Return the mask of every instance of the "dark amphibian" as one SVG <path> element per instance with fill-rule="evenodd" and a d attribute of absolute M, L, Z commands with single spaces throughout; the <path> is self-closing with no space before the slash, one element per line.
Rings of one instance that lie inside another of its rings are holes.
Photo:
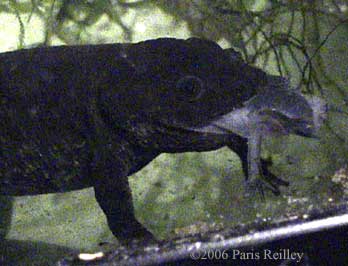
<path fill-rule="evenodd" d="M 196 38 L 185 40 L 164 38 L 132 44 L 115 44 L 37 48 L 4 53 L 0 55 L 0 195 L 28 195 L 61 192 L 88 187 L 94 187 L 96 199 L 105 213 L 111 230 L 120 241 L 127 241 L 134 238 L 152 238 L 151 234 L 134 217 L 131 193 L 128 182 L 128 176 L 138 171 L 162 152 L 208 151 L 227 146 L 239 155 L 248 184 L 257 188 L 269 188 L 275 193 L 279 193 L 278 186 L 288 184 L 267 171 L 267 163 L 260 158 L 260 145 L 263 137 L 272 134 L 284 134 L 293 133 L 309 137 L 314 135 L 321 122 L 325 104 L 318 98 L 307 99 L 297 91 L 290 89 L 285 79 L 268 75 L 259 69 L 247 65 L 233 49 L 224 50 L 213 42 Z"/>

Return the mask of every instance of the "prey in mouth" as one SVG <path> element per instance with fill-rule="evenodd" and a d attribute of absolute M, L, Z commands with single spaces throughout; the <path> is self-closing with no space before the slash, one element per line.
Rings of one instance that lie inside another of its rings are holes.
<path fill-rule="evenodd" d="M 293 134 L 316 139 L 316 135 L 326 117 L 327 108 L 325 102 L 320 98 L 315 96 L 305 97 L 298 91 L 290 88 L 288 80 L 284 78 L 276 76 L 268 76 L 269 84 L 262 88 L 257 94 L 247 101 L 243 103 L 243 107 L 239 108 L 228 113 L 211 122 L 209 125 L 189 129 L 203 133 L 224 134 L 236 134 L 247 139 L 248 150 L 247 159 L 247 173 L 246 177 L 247 185 L 247 191 L 253 192 L 257 189 L 264 198 L 264 188 L 270 189 L 276 195 L 280 194 L 278 185 L 289 186 L 288 182 L 274 176 L 269 173 L 265 176 L 261 161 L 261 146 L 262 140 L 268 137 Z"/>

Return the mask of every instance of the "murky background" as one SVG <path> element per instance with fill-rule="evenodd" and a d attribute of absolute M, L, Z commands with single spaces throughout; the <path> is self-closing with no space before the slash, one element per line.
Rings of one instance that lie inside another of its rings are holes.
<path fill-rule="evenodd" d="M 0 5 L 0 50 L 5 51 L 40 45 L 60 45 L 114 42 L 133 42 L 161 37 L 187 38 L 193 36 L 203 37 L 216 41 L 224 48 L 232 46 L 244 53 L 248 61 L 272 74 L 282 74 L 290 78 L 293 86 L 299 85 L 303 75 L 310 83 L 301 83 L 304 92 L 320 95 L 332 106 L 328 116 L 328 121 L 321 131 L 319 140 L 293 136 L 267 140 L 263 146 L 262 157 L 272 159 L 274 165 L 269 169 L 278 176 L 290 182 L 290 186 L 282 189 L 282 194 L 278 197 L 267 192 L 265 202 L 257 195 L 253 198 L 244 198 L 244 179 L 239 158 L 231 151 L 226 148 L 211 152 L 175 154 L 162 154 L 150 164 L 130 178 L 136 213 L 140 221 L 160 239 L 167 239 L 191 233 L 202 228 L 223 228 L 250 222 L 260 219 L 268 220 L 281 219 L 344 201 L 348 192 L 347 160 L 348 154 L 347 61 L 348 23 L 342 23 L 327 39 L 324 45 L 317 50 L 328 33 L 348 15 L 347 1 L 284 1 L 278 5 L 265 0 L 245 1 L 210 1 L 206 0 L 184 1 L 66 1 L 60 0 L 24 1 L 10 1 Z M 93 189 L 86 189 L 81 191 L 30 197 L 0 198 L 0 235 L 3 239 L 1 257 L 8 256 L 18 263 L 28 259 L 44 265 L 74 250 L 92 251 L 98 249 L 98 243 L 115 241 L 106 224 L 105 218 L 94 199 Z M 301 70 L 306 64 L 306 56 L 298 47 L 304 46 L 309 55 L 316 55 L 312 58 L 311 75 Z M 272 48 L 277 49 L 278 59 Z M 265 36 L 273 43 L 272 47 Z"/>

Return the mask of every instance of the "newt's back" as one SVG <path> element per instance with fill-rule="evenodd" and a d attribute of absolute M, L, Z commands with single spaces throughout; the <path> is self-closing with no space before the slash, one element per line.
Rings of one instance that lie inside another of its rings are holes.
<path fill-rule="evenodd" d="M 93 133 L 93 124 L 90 116 L 91 101 L 95 93 L 93 84 L 88 80 L 95 69 L 90 69 L 91 65 L 97 67 L 94 62 L 96 58 L 96 52 L 94 46 L 70 47 L 38 48 L 0 54 L 0 194 L 18 195 L 56 192 L 88 186 L 90 180 L 83 180 L 84 174 L 89 155 L 88 139 Z"/>

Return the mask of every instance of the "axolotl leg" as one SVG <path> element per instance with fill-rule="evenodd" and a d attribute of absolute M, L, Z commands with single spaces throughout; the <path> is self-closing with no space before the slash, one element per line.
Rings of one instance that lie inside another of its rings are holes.
<path fill-rule="evenodd" d="M 268 170 L 268 167 L 272 164 L 267 160 L 261 159 L 260 155 L 261 141 L 261 135 L 256 135 L 248 139 L 238 136 L 234 136 L 233 140 L 227 146 L 232 150 L 237 153 L 241 160 L 242 166 L 243 171 L 245 175 L 247 186 L 251 189 L 255 189 L 260 190 L 261 194 L 263 194 L 263 188 L 270 189 L 274 194 L 278 195 L 280 192 L 278 186 L 288 186 L 289 182 L 283 180 L 277 177 Z"/>

